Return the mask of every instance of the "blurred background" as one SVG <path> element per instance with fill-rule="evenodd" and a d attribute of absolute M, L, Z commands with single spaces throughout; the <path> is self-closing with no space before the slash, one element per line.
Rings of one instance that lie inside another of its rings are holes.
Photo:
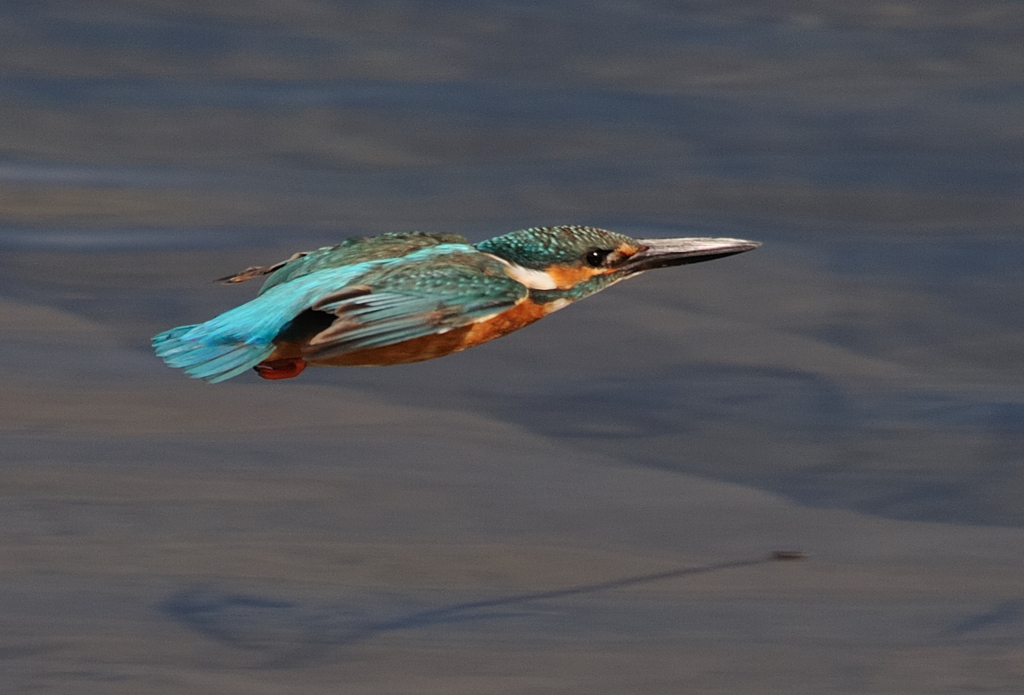
<path fill-rule="evenodd" d="M 1024 5 L 1009 0 L 889 2 L 532 2 L 9 0 L 0 5 L 0 672 L 4 693 L 1017 693 L 1024 682 L 1024 376 L 1024 238 Z M 204 320 L 253 296 L 254 286 L 221 287 L 210 280 L 355 235 L 412 230 L 462 233 L 474 241 L 522 227 L 585 223 L 637 236 L 728 236 L 762 240 L 763 248 L 733 259 L 646 274 L 499 341 L 443 360 L 395 368 L 310 370 L 294 381 L 267 383 L 250 374 L 216 386 L 190 381 L 152 356 L 149 337 L 172 326 Z M 793 547 L 811 553 L 809 562 L 717 566 Z M 689 568 L 694 574 L 614 588 L 593 583 Z M 521 601 L 517 595 L 573 587 L 580 593 Z"/>

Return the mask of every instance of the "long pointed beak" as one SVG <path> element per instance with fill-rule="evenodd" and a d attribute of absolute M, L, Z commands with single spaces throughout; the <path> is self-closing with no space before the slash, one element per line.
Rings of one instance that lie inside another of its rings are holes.
<path fill-rule="evenodd" d="M 752 250 L 762 246 L 760 242 L 728 238 L 693 237 L 692 238 L 656 239 L 643 239 L 637 240 L 646 248 L 632 256 L 625 264 L 625 268 L 634 272 L 639 272 L 652 269 L 708 261 Z"/>

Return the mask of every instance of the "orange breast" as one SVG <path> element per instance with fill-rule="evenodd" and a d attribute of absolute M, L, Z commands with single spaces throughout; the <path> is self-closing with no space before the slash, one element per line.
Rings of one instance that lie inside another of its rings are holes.
<path fill-rule="evenodd" d="M 519 329 L 545 316 L 551 309 L 526 299 L 511 309 L 487 320 L 452 330 L 442 334 L 425 336 L 382 347 L 355 351 L 322 359 L 303 357 L 308 364 L 322 366 L 382 366 L 418 362 L 440 357 L 484 343 Z M 280 345 L 271 359 L 278 357 L 287 357 L 304 352 L 304 346 L 294 345 L 290 346 Z"/>

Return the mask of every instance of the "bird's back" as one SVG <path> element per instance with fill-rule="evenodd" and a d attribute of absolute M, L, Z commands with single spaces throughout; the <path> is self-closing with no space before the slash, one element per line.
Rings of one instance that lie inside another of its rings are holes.
<path fill-rule="evenodd" d="M 454 234 L 430 234 L 418 232 L 384 234 L 372 237 L 350 237 L 338 244 L 307 252 L 301 252 L 282 262 L 269 266 L 255 266 L 221 280 L 226 283 L 236 283 L 262 276 L 267 278 L 258 294 L 262 294 L 271 288 L 317 271 L 352 266 L 373 261 L 400 258 L 420 250 L 441 245 L 454 245 L 469 246 L 469 241 L 464 237 Z"/>

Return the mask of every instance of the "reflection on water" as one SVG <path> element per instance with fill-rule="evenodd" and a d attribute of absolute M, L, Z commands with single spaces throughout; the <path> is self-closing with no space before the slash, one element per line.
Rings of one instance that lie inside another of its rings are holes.
<path fill-rule="evenodd" d="M 1024 12 L 1017 3 L 838 6 L 728 2 L 702 7 L 653 3 L 453 4 L 444 10 L 400 1 L 195 6 L 113 0 L 100 13 L 52 3 L 6 3 L 0 10 L 0 376 L 5 443 L 2 455 L 0 689 L 90 692 L 244 692 L 358 683 L 366 692 L 860 692 L 1015 691 L 1019 682 L 1024 415 L 1022 296 L 1022 78 L 1017 67 Z M 294 382 L 267 384 L 250 375 L 215 387 L 189 381 L 154 359 L 148 338 L 167 327 L 202 320 L 251 297 L 253 289 L 213 286 L 211 279 L 353 235 L 414 229 L 463 233 L 475 240 L 528 225 L 590 223 L 638 236 L 717 235 L 765 241 L 755 254 L 648 274 L 492 344 L 435 362 L 387 369 L 309 370 Z M 604 586 L 604 578 L 658 576 L 674 567 L 706 568 L 780 547 L 808 548 L 814 563 L 745 568 L 681 581 Z M 546 587 L 601 587 L 546 614 L 527 598 Z M 294 666 L 285 677 L 249 669 L 276 661 Z M 353 648 L 293 655 L 350 640 Z M 443 621 L 447 630 L 398 630 Z"/>

